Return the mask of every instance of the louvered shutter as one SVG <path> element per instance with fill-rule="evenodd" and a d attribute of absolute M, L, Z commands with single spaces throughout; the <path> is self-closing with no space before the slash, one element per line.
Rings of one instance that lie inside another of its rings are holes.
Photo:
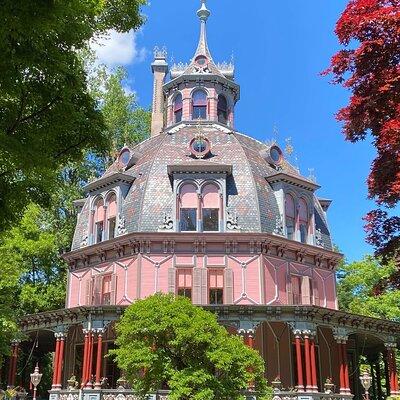
<path fill-rule="evenodd" d="M 292 281 L 290 273 L 288 276 L 287 274 L 287 289 L 288 301 L 288 305 L 293 305 L 293 294 Z"/>
<path fill-rule="evenodd" d="M 207 294 L 208 272 L 206 268 L 202 268 L 201 271 L 201 294 L 202 304 L 204 304 L 204 305 L 209 303 L 208 295 Z"/>
<path fill-rule="evenodd" d="M 93 280 L 91 277 L 86 283 L 86 300 L 85 305 L 87 306 L 91 306 L 92 304 L 93 286 Z"/>
<path fill-rule="evenodd" d="M 100 275 L 94 277 L 93 297 L 93 305 L 100 305 L 101 303 L 101 293 L 102 289 L 103 277 Z"/>
<path fill-rule="evenodd" d="M 202 269 L 194 266 L 193 271 L 193 303 L 196 304 L 202 304 L 201 298 L 202 284 Z"/>
<path fill-rule="evenodd" d="M 313 290 L 314 301 L 314 305 L 319 306 L 320 306 L 320 302 L 319 293 L 318 283 L 314 281 Z"/>
<path fill-rule="evenodd" d="M 312 293 L 310 292 L 311 286 L 310 281 L 310 277 L 306 276 L 303 276 L 301 282 L 301 302 L 303 305 L 307 305 L 311 304 L 311 301 L 310 301 Z"/>
<path fill-rule="evenodd" d="M 176 271 L 174 267 L 170 267 L 169 269 L 168 267 L 168 292 L 171 293 L 175 294 L 176 275 Z"/>
<path fill-rule="evenodd" d="M 233 285 L 233 273 L 232 269 L 228 268 L 224 270 L 224 303 L 227 304 L 233 304 L 234 300 Z"/>
<path fill-rule="evenodd" d="M 110 299 L 110 303 L 111 305 L 115 305 L 117 301 L 116 297 L 117 293 L 117 275 L 115 274 L 114 273 L 111 277 L 111 286 Z"/>

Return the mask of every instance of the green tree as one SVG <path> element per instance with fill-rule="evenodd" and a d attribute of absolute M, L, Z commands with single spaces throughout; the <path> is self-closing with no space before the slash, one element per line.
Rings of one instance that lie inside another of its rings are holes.
<path fill-rule="evenodd" d="M 340 309 L 354 313 L 375 317 L 400 321 L 400 292 L 395 288 L 390 286 L 390 278 L 396 270 L 395 264 L 391 262 L 386 265 L 382 265 L 378 259 L 371 256 L 367 256 L 360 261 L 349 263 L 344 262 L 338 270 L 338 297 Z"/>
<path fill-rule="evenodd" d="M 243 399 L 241 392 L 248 387 L 249 382 L 253 382 L 256 389 L 261 395 L 265 395 L 266 389 L 264 374 L 264 362 L 256 351 L 247 347 L 239 337 L 229 335 L 226 329 L 219 324 L 215 315 L 191 304 L 188 299 L 171 295 L 156 294 L 144 300 L 139 300 L 127 309 L 117 327 L 117 349 L 111 352 L 116 358 L 119 367 L 126 372 L 126 377 L 132 384 L 135 391 L 141 396 L 161 388 L 166 384 L 171 391 L 169 396 L 171 400 L 202 399 Z"/>
<path fill-rule="evenodd" d="M 108 137 L 104 129 L 104 121 L 98 105 L 87 89 L 87 74 L 77 52 L 86 47 L 89 40 L 112 29 L 123 32 L 139 27 L 143 21 L 140 12 L 141 5 L 145 4 L 145 0 L 49 0 L 27 1 L 3 0 L 0 6 L 0 165 L 0 232 L 21 216 L 27 204 L 32 201 L 42 205 L 50 205 L 50 194 L 54 192 L 59 168 L 70 162 L 79 162 L 85 157 L 88 150 L 103 153 L 108 149 Z"/>

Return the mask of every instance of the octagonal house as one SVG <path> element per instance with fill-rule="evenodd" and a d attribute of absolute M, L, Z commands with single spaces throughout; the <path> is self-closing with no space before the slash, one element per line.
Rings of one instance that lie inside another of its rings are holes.
<path fill-rule="evenodd" d="M 304 177 L 287 160 L 277 144 L 266 145 L 234 129 L 235 106 L 240 97 L 240 88 L 234 79 L 234 66 L 230 63 L 215 64 L 206 41 L 206 23 L 210 14 L 203 0 L 198 15 L 200 22 L 200 38 L 196 52 L 189 64 L 172 65 L 169 72 L 165 50 L 156 50 L 153 64 L 154 84 L 151 136 L 140 144 L 123 148 L 115 161 L 101 178 L 86 185 L 87 198 L 76 201 L 79 213 L 71 251 L 64 256 L 69 265 L 66 309 L 24 317 L 21 321 L 21 329 L 33 341 L 13 342 L 7 377 L 9 386 L 22 383 L 16 364 L 19 348 L 37 343 L 36 352 L 54 352 L 54 375 L 50 395 L 51 399 L 75 400 L 82 395 L 87 399 L 125 399 L 131 392 L 121 387 L 120 372 L 112 360 L 102 357 L 114 346 L 116 322 L 129 304 L 158 292 L 172 293 L 190 298 L 193 303 L 217 313 L 221 323 L 244 338 L 247 344 L 258 350 L 266 362 L 266 378 L 282 389 L 276 391 L 276 397 L 321 398 L 361 398 L 363 390 L 360 384 L 358 366 L 361 354 L 368 357 L 373 377 L 373 399 L 378 399 L 399 393 L 394 354 L 400 335 L 400 325 L 393 322 L 349 314 L 338 310 L 335 270 L 342 256 L 333 249 L 327 218 L 330 201 L 315 194 L 319 187 L 314 181 Z M 69 377 L 75 375 L 82 392 Z"/>

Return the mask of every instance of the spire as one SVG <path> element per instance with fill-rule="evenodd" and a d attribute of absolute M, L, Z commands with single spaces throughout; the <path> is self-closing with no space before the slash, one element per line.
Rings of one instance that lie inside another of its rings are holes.
<path fill-rule="evenodd" d="M 206 4 L 206 0 L 201 0 L 201 6 L 197 13 L 201 23 L 200 30 L 200 35 L 198 47 L 195 54 L 195 58 L 200 55 L 203 55 L 210 59 L 211 59 L 211 55 L 209 49 L 208 49 L 206 29 L 206 23 L 211 13 L 207 8 Z"/>

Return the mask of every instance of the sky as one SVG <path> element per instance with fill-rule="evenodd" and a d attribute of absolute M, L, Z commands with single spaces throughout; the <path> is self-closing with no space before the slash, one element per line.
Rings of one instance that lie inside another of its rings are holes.
<path fill-rule="evenodd" d="M 369 140 L 354 144 L 344 141 L 340 123 L 335 120 L 335 113 L 347 103 L 349 93 L 341 87 L 330 85 L 329 78 L 320 76 L 320 72 L 328 67 L 330 58 L 340 48 L 334 33 L 335 23 L 346 6 L 347 0 L 255 0 L 251 1 L 227 0 L 208 0 L 207 5 L 212 14 L 207 23 L 208 41 L 214 61 L 230 61 L 233 54 L 236 74 L 235 80 L 241 87 L 241 98 L 236 107 L 235 126 L 238 131 L 262 141 L 276 139 L 283 149 L 289 137 L 296 152 L 290 158 L 305 177 L 314 174 L 320 186 L 317 196 L 334 200 L 328 212 L 328 219 L 334 242 L 349 261 L 357 260 L 374 250 L 365 241 L 362 218 L 375 204 L 367 198 L 366 180 L 376 151 Z M 112 32 L 107 40 L 96 48 L 99 59 L 111 67 L 122 64 L 127 68 L 129 76 L 125 88 L 136 93 L 139 104 L 144 107 L 150 107 L 152 94 L 152 76 L 151 71 L 152 53 L 154 46 L 167 47 L 169 62 L 188 62 L 196 50 L 199 33 L 199 23 L 196 12 L 200 4 L 200 0 L 151 0 L 151 4 L 143 8 L 147 21 L 139 31 L 120 34 Z"/>

